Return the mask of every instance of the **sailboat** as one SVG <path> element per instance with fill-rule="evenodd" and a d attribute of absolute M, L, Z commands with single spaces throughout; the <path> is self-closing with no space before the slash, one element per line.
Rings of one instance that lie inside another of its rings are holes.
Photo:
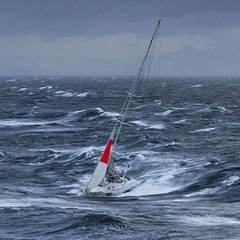
<path fill-rule="evenodd" d="M 159 20 L 153 34 L 148 46 L 146 52 L 140 65 L 137 73 L 129 90 L 130 91 L 126 91 L 127 95 L 118 118 L 117 119 L 106 145 L 101 157 L 95 169 L 91 178 L 84 191 L 88 195 L 117 195 L 131 190 L 135 185 L 134 180 L 129 177 L 122 171 L 118 170 L 115 166 L 112 154 L 115 148 L 122 128 L 125 123 L 124 121 L 128 112 L 130 104 L 133 100 L 133 98 L 137 96 L 136 93 L 144 77 L 149 77 L 150 68 L 154 50 L 156 45 L 156 38 L 158 34 L 160 27 L 160 20 Z"/>

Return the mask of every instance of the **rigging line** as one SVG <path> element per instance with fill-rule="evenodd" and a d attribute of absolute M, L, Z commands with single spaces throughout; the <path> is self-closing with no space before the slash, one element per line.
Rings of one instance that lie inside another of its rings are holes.
<path fill-rule="evenodd" d="M 133 94 L 134 94 L 136 89 L 136 85 L 139 80 L 141 75 L 144 68 L 150 52 L 153 42 L 158 31 L 161 19 L 158 22 L 153 35 L 148 46 L 146 53 L 143 60 L 141 64 L 141 66 L 134 80 L 129 92 L 130 92 Z M 115 140 L 113 145 L 113 149 L 114 149 L 118 140 L 119 135 L 123 124 L 124 118 L 125 120 L 126 114 L 128 109 L 133 96 L 134 95 L 128 95 L 125 102 L 124 103 L 121 112 L 122 117 L 121 122 L 118 129 Z M 117 122 L 114 127 L 114 131 L 115 130 L 117 126 Z"/>
<path fill-rule="evenodd" d="M 151 69 L 152 64 L 154 56 L 155 56 L 155 52 L 157 41 L 157 40 L 155 37 L 153 44 L 153 45 L 149 54 L 147 61 L 146 70 L 145 70 L 146 72 L 142 74 L 145 74 L 145 80 L 146 78 L 145 83 L 146 89 L 144 90 L 143 95 L 145 95 L 145 94 L 148 89 L 148 85 L 150 77 Z M 143 77 L 144 79 L 144 76 Z"/>
<path fill-rule="evenodd" d="M 161 28 L 160 26 L 158 33 L 158 48 L 159 54 L 158 52 L 159 57 L 158 60 L 157 79 L 158 81 L 160 78 L 160 71 L 161 61 L 162 45 L 162 33 Z"/>
<path fill-rule="evenodd" d="M 140 78 L 140 82 L 141 80 L 141 76 L 144 76 L 143 71 L 144 73 L 144 68 L 145 70 L 147 63 L 146 65 L 149 55 L 149 53 L 152 49 L 151 48 L 153 44 L 153 42 L 158 31 L 161 19 L 158 22 L 153 35 L 151 39 L 146 52 L 143 59 L 138 72 L 132 85 L 133 89 L 131 90 L 135 91 L 136 87 L 135 85 Z"/>
<path fill-rule="evenodd" d="M 145 74 L 146 74 L 147 70 L 145 69 L 150 68 L 150 63 L 149 61 L 150 57 L 148 56 L 151 56 L 154 50 L 154 47 L 151 46 L 154 45 L 155 39 L 155 35 L 156 37 L 159 28 L 160 22 L 160 20 L 159 19 L 157 26 L 151 39 L 147 50 L 141 65 L 139 66 L 141 66 L 135 80 L 137 84 L 138 81 L 138 87 L 132 90 L 135 91 L 137 89 L 141 88 L 140 87 Z"/>
<path fill-rule="evenodd" d="M 157 37 L 154 37 L 152 43 L 152 47 L 151 47 L 146 59 L 146 61 L 140 77 L 140 80 L 138 84 L 137 90 L 138 90 L 142 87 L 141 86 L 144 78 L 145 80 L 145 84 L 146 88 L 147 88 L 150 76 L 151 68 L 154 56 L 155 56 L 155 51 L 157 43 Z M 159 30 L 159 28 L 157 28 L 155 34 L 155 36 L 158 36 Z M 146 89 L 144 92 L 144 89 L 142 94 L 145 95 Z"/>

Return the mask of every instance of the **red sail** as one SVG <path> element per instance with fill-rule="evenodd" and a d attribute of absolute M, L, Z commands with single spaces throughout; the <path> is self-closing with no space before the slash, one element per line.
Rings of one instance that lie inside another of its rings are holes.
<path fill-rule="evenodd" d="M 113 140 L 110 138 L 108 141 L 103 153 L 101 157 L 100 162 L 102 162 L 106 164 L 110 163 L 109 162 L 111 150 L 111 148 Z"/>

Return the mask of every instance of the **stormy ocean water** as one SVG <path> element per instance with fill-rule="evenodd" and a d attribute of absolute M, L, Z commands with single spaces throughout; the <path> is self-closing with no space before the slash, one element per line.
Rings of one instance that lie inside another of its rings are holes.
<path fill-rule="evenodd" d="M 82 193 L 92 174 L 114 125 L 132 80 L 128 78 L 80 77 L 57 77 L 53 78 L 43 77 L 36 78 L 30 77 L 12 78 L 0 77 L 0 182 L 0 239 L 217 239 L 240 239 L 240 147 L 240 79 L 236 77 L 169 77 L 149 80 L 144 96 L 135 100 L 132 104 L 116 150 L 114 154 L 115 163 L 118 167 L 127 171 L 129 176 L 136 181 L 136 186 L 131 191 L 110 197 L 87 197 Z"/>

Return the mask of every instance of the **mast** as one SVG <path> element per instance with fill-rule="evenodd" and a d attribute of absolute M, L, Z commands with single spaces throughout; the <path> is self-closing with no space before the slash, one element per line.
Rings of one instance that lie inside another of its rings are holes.
<path fill-rule="evenodd" d="M 151 51 L 155 38 L 158 32 L 161 20 L 159 20 L 155 29 L 152 37 L 149 43 L 147 50 L 141 63 L 139 70 L 136 75 L 132 84 L 129 91 L 127 92 L 127 96 L 121 110 L 120 115 L 116 122 L 112 131 L 109 139 L 100 159 L 88 184 L 84 192 L 87 192 L 101 184 L 104 179 L 106 175 L 113 176 L 117 176 L 118 174 L 115 169 L 114 162 L 112 158 L 112 154 L 113 150 L 116 146 L 119 136 L 121 130 L 128 110 L 138 84 L 141 82 L 141 79 L 144 75 L 144 71 L 146 71 L 147 62 L 150 63 Z"/>

